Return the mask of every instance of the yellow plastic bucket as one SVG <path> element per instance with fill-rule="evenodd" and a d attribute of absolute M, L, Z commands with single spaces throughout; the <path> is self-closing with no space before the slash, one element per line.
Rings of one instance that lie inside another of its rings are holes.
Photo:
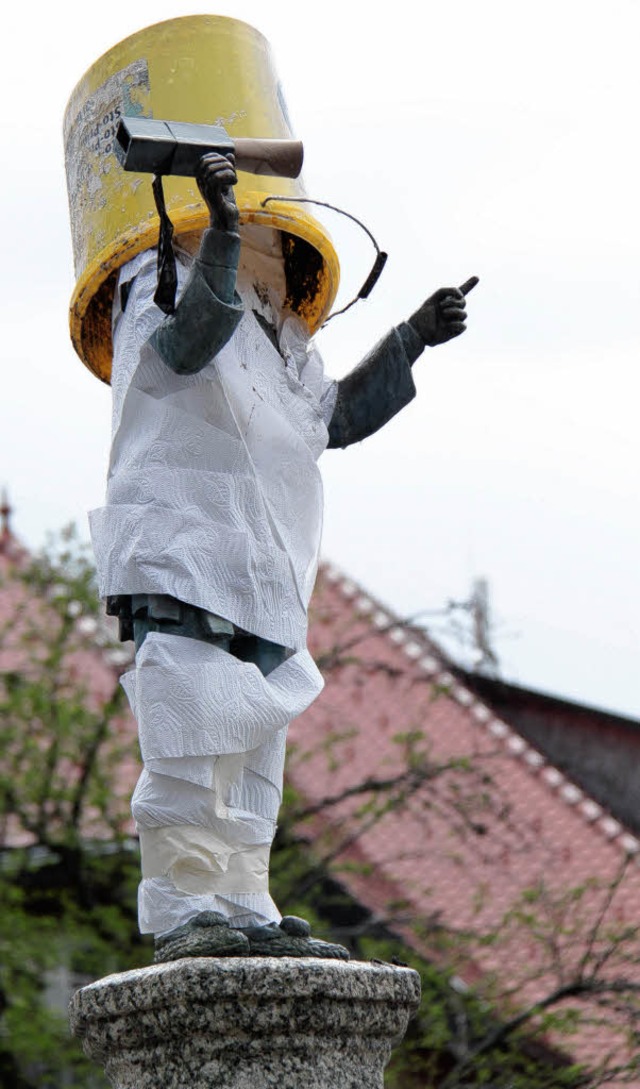
<path fill-rule="evenodd" d="M 152 117 L 164 120 L 223 125 L 231 137 L 291 138 L 292 133 L 268 43 L 258 31 L 243 22 L 220 16 L 192 16 L 152 25 L 119 43 L 97 60 L 74 89 L 64 116 L 64 140 L 76 282 L 70 305 L 70 332 L 76 352 L 93 373 L 108 383 L 111 371 L 111 307 L 117 270 L 136 254 L 157 244 L 158 222 L 149 175 L 124 172 L 115 154 L 115 133 L 122 114 Z M 262 207 L 265 196 L 304 197 L 302 181 L 239 173 L 236 194 L 241 222 L 274 227 L 293 236 L 294 257 L 306 289 L 297 310 L 313 332 L 327 315 L 337 294 L 340 264 L 327 231 L 308 211 L 308 205 L 276 200 Z M 209 223 L 208 212 L 193 178 L 164 178 L 167 208 L 178 235 L 203 230 Z"/>

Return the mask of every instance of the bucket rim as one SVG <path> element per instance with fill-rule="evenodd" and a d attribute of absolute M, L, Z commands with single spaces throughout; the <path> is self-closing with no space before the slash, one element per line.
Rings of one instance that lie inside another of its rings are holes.
<path fill-rule="evenodd" d="M 110 383 L 112 355 L 110 308 L 112 296 L 108 298 L 109 310 L 97 302 L 105 292 L 109 281 L 123 265 L 141 253 L 157 246 L 159 221 L 155 215 L 143 226 L 138 225 L 122 235 L 116 252 L 109 246 L 94 258 L 76 285 L 70 301 L 69 322 L 72 344 L 78 356 L 91 372 L 103 382 Z M 276 210 L 273 203 L 268 209 L 260 208 L 263 193 L 245 193 L 240 213 L 240 225 L 255 224 L 286 232 L 310 244 L 321 256 L 324 266 L 324 290 L 317 295 L 312 313 L 298 315 L 306 322 L 311 335 L 317 332 L 328 316 L 337 294 L 340 276 L 339 259 L 325 228 L 308 212 L 301 218 L 300 205 L 279 197 Z M 208 212 L 200 208 L 183 207 L 171 213 L 175 236 L 204 231 L 210 224 Z M 101 351 L 91 350 L 98 343 Z"/>

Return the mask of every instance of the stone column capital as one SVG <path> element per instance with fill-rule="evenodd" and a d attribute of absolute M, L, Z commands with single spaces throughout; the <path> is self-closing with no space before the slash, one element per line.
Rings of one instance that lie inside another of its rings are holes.
<path fill-rule="evenodd" d="M 265 957 L 261 958 L 192 958 L 109 976 L 76 992 L 70 1007 L 72 1031 L 83 1040 L 84 1052 L 101 1063 L 116 1089 L 262 1089 L 383 1089 L 383 1070 L 392 1048 L 403 1037 L 410 1015 L 417 1009 L 420 997 L 419 975 L 413 970 L 386 965 L 328 960 Z"/>

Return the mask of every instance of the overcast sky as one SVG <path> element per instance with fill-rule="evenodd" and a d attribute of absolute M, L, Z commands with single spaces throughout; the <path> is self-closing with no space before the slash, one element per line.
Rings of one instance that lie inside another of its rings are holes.
<path fill-rule="evenodd" d="M 405 318 L 433 289 L 479 275 L 482 281 L 469 298 L 469 328 L 463 338 L 426 353 L 415 368 L 419 397 L 383 431 L 359 447 L 325 454 L 326 513 L 324 555 L 381 601 L 405 616 L 468 597 L 474 577 L 488 578 L 502 674 L 520 683 L 640 717 L 637 662 L 640 608 L 638 483 L 640 456 L 637 311 L 640 297 L 638 144 L 640 4 L 634 0 L 545 0 L 523 5 L 503 0 L 459 0 L 451 5 L 400 0 L 377 16 L 370 5 L 235 2 L 206 6 L 181 1 L 91 4 L 63 2 L 43 9 L 13 4 L 4 25 L 2 159 L 4 238 L 0 300 L 4 349 L 0 473 L 15 508 L 14 529 L 31 547 L 72 519 L 86 532 L 86 510 L 101 504 L 109 435 L 109 392 L 76 359 L 68 339 L 67 306 L 74 285 L 61 138 L 62 113 L 74 84 L 100 54 L 133 31 L 160 20 L 207 10 L 242 18 L 264 32 L 274 49 L 294 126 L 305 144 L 306 190 L 361 217 L 390 255 L 388 267 L 370 299 L 333 323 L 318 339 L 330 374 L 344 375 L 389 326 Z M 365 236 L 327 214 L 341 260 L 345 302 L 367 273 L 373 255 Z"/>

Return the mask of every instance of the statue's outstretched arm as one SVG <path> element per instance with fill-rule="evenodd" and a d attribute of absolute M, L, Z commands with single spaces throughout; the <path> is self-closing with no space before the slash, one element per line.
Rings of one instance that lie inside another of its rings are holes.
<path fill-rule="evenodd" d="M 464 289 L 469 290 L 475 284 L 469 281 L 461 288 L 443 288 L 431 295 L 408 320 L 392 330 L 371 350 L 354 370 L 338 383 L 338 394 L 335 408 L 329 427 L 329 448 L 344 447 L 368 437 L 383 426 L 415 396 L 415 386 L 410 368 L 426 346 L 435 346 L 461 334 L 465 328 L 466 315 Z"/>
<path fill-rule="evenodd" d="M 236 279 L 240 248 L 238 228 L 238 213 L 232 187 L 237 179 L 231 159 L 213 152 L 202 159 L 197 177 L 199 188 L 209 208 L 211 227 L 204 232 L 199 252 L 174 313 L 166 318 L 151 337 L 151 344 L 169 367 L 178 374 L 193 374 L 201 370 L 230 339 L 242 317 L 244 307 L 236 290 Z"/>

